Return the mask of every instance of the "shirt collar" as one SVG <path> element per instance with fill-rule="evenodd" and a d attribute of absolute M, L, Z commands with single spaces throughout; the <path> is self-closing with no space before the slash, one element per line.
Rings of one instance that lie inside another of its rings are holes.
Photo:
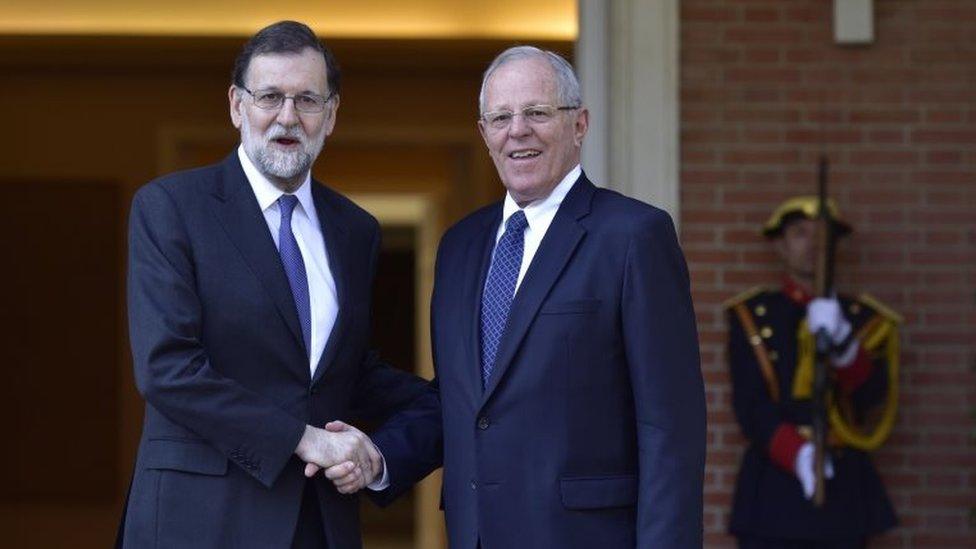
<path fill-rule="evenodd" d="M 814 297 L 805 289 L 791 277 L 787 276 L 783 277 L 782 289 L 783 293 L 787 295 L 791 300 L 800 305 L 807 305 Z"/>
<path fill-rule="evenodd" d="M 260 172 L 247 155 L 242 144 L 238 149 L 238 156 L 247 179 L 257 199 L 260 208 L 262 212 L 266 210 L 280 198 L 285 193 L 276 187 L 265 175 Z M 297 197 L 301 206 L 308 216 L 313 210 L 313 203 L 311 194 L 310 175 L 309 171 L 299 188 L 292 194 Z"/>
<path fill-rule="evenodd" d="M 520 208 L 509 192 L 504 199 L 502 226 L 504 227 L 509 217 L 520 209 L 524 212 L 530 230 L 546 213 L 556 211 L 566 196 L 582 173 L 581 167 L 578 163 L 560 182 L 550 193 L 547 197 L 532 202 L 524 208 Z"/>

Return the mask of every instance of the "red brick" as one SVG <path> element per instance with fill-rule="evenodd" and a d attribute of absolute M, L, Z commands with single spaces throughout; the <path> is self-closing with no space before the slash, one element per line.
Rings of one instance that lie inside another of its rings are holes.
<path fill-rule="evenodd" d="M 796 43 L 800 41 L 802 37 L 793 29 L 769 27 L 761 25 L 744 26 L 730 27 L 725 30 L 723 37 L 723 41 L 728 44 L 787 44 Z"/>
<path fill-rule="evenodd" d="M 819 123 L 840 123 L 844 121 L 845 115 L 843 111 L 835 109 L 817 109 L 808 111 L 803 117 L 804 121 Z"/>
<path fill-rule="evenodd" d="M 952 508 L 967 508 L 973 504 L 972 494 L 948 494 L 944 493 L 940 494 L 923 493 L 911 496 L 911 504 L 929 509 Z"/>
<path fill-rule="evenodd" d="M 924 5 L 915 10 L 914 17 L 917 22 L 938 22 L 947 23 L 976 22 L 976 9 L 968 2 L 953 2 L 945 3 L 943 2 L 941 6 L 937 5 L 931 7 Z M 938 2 L 928 2 L 928 4 L 941 4 Z"/>
<path fill-rule="evenodd" d="M 863 139 L 863 133 L 859 130 L 792 130 L 786 132 L 786 141 L 792 143 L 860 143 Z"/>
<path fill-rule="evenodd" d="M 883 166 L 898 165 L 913 165 L 918 164 L 919 153 L 914 151 L 888 150 L 866 150 L 862 151 L 852 151 L 849 155 L 849 159 L 852 164 L 859 165 L 879 165 Z"/>
<path fill-rule="evenodd" d="M 782 16 L 781 10 L 774 8 L 748 8 L 745 10 L 744 19 L 748 22 L 768 22 L 779 21 Z"/>
<path fill-rule="evenodd" d="M 913 143 L 924 144 L 972 144 L 976 143 L 976 130 L 950 130 L 952 129 L 936 130 L 929 129 L 925 130 L 916 130 L 912 132 L 911 138 Z"/>
<path fill-rule="evenodd" d="M 920 116 L 917 110 L 906 109 L 888 110 L 859 110 L 861 109 L 850 112 L 850 121 L 853 123 L 876 123 L 907 124 L 917 122 Z"/>
<path fill-rule="evenodd" d="M 869 130 L 867 134 L 867 141 L 873 144 L 899 144 L 906 143 L 907 141 L 905 132 L 900 130 Z"/>
<path fill-rule="evenodd" d="M 733 183 L 738 180 L 738 175 L 735 171 L 727 170 L 712 170 L 696 169 L 683 171 L 681 175 L 682 182 L 686 184 L 694 184 Z"/>
<path fill-rule="evenodd" d="M 935 124 L 951 124 L 964 123 L 966 120 L 966 110 L 931 110 L 926 113 L 925 120 L 926 123 Z"/>
<path fill-rule="evenodd" d="M 973 95 L 971 89 L 933 88 L 926 88 L 928 89 L 908 90 L 907 100 L 912 103 L 916 104 L 921 103 L 934 103 L 942 105 L 952 103 L 971 104 Z"/>
<path fill-rule="evenodd" d="M 781 55 L 778 49 L 765 49 L 749 49 L 745 50 L 743 57 L 744 64 L 772 64 L 780 62 Z"/>
<path fill-rule="evenodd" d="M 727 122 L 747 122 L 751 123 L 755 122 L 766 123 L 785 123 L 798 122 L 800 119 L 800 112 L 795 109 L 751 109 L 747 110 L 730 108 L 725 111 L 723 119 Z"/>
<path fill-rule="evenodd" d="M 807 23 L 820 23 L 829 19 L 829 12 L 821 6 L 811 4 L 807 6 L 791 8 L 786 11 L 786 18 L 791 21 Z"/>
<path fill-rule="evenodd" d="M 787 164 L 796 163 L 799 159 L 799 154 L 794 150 L 731 150 L 723 153 L 723 161 L 727 164 Z"/>
<path fill-rule="evenodd" d="M 958 164 L 962 162 L 962 153 L 959 151 L 929 151 L 926 155 L 926 159 L 929 164 Z"/>
<path fill-rule="evenodd" d="M 734 21 L 738 19 L 738 15 L 737 10 L 730 8 L 708 7 L 693 8 L 683 4 L 681 11 L 681 20 L 685 22 L 719 22 Z"/>
<path fill-rule="evenodd" d="M 931 533 L 926 532 L 922 533 L 912 534 L 910 538 L 913 547 L 937 547 L 941 549 L 970 549 L 976 545 L 976 534 Z"/>

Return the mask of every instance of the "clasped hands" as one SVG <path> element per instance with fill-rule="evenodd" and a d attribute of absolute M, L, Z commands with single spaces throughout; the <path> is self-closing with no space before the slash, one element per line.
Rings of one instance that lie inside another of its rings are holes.
<path fill-rule="evenodd" d="M 381 477 L 383 473 L 383 458 L 367 435 L 355 428 L 340 421 L 331 421 L 322 429 L 306 425 L 303 435 L 295 451 L 299 458 L 306 462 L 304 474 L 310 478 L 322 470 L 327 478 L 332 481 L 340 493 L 350 494 L 362 489 Z"/>

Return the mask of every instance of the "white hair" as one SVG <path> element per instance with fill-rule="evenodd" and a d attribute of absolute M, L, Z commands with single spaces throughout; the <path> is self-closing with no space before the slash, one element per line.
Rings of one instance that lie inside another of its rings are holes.
<path fill-rule="evenodd" d="M 492 62 L 486 70 L 483 77 L 479 95 L 479 113 L 484 114 L 486 108 L 485 97 L 487 82 L 496 70 L 503 65 L 512 61 L 530 58 L 539 58 L 545 60 L 553 70 L 556 78 L 558 96 L 563 106 L 580 106 L 582 102 L 580 85 L 573 68 L 568 61 L 555 52 L 545 50 L 532 46 L 515 46 L 507 49 L 499 54 Z"/>

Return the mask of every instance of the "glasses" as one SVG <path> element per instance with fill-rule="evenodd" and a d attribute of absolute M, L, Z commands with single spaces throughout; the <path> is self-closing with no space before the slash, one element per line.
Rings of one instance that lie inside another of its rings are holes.
<path fill-rule="evenodd" d="M 503 110 L 489 112 L 482 115 L 481 119 L 491 130 L 502 130 L 508 128 L 512 122 L 515 116 L 521 114 L 525 120 L 530 123 L 540 125 L 545 124 L 552 120 L 558 111 L 570 111 L 579 109 L 581 106 L 563 106 L 541 105 L 533 105 L 525 107 L 518 112 Z"/>
<path fill-rule="evenodd" d="M 241 86 L 239 87 L 252 96 L 254 104 L 259 108 L 266 110 L 275 110 L 281 108 L 284 104 L 285 100 L 292 99 L 295 108 L 298 112 L 307 113 L 320 113 L 324 111 L 327 105 L 335 95 L 334 91 L 327 97 L 312 93 L 304 93 L 292 95 L 287 95 L 278 91 L 260 91 L 254 92 L 245 87 Z"/>

